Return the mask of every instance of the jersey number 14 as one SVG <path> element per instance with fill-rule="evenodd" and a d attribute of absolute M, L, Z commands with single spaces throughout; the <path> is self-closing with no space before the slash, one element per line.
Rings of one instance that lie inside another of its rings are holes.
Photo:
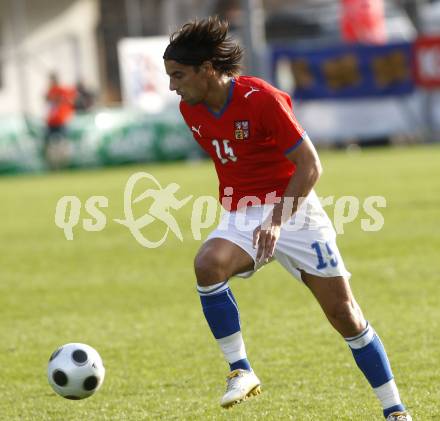
<path fill-rule="evenodd" d="M 223 140 L 221 144 L 217 139 L 212 139 L 212 143 L 216 151 L 217 156 L 222 164 L 226 164 L 229 161 L 236 162 L 237 158 L 234 154 L 234 152 L 231 146 L 229 146 L 229 140 Z"/>

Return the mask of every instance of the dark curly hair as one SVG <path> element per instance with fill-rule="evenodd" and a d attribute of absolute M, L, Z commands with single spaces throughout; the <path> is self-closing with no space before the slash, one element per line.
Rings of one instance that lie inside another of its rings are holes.
<path fill-rule="evenodd" d="M 228 34 L 228 23 L 219 19 L 220 18 L 216 16 L 200 20 L 195 20 L 183 25 L 181 29 L 173 33 L 170 37 L 170 42 L 163 56 L 164 60 L 173 60 L 181 64 L 195 66 L 196 68 L 206 61 L 210 61 L 214 69 L 229 76 L 235 76 L 239 73 L 241 68 L 240 63 L 243 53 L 242 49 Z"/>

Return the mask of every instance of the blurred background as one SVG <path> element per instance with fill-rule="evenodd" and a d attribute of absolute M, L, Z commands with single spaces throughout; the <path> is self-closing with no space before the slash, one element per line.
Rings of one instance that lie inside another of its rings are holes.
<path fill-rule="evenodd" d="M 217 14 L 229 21 L 232 33 L 246 49 L 243 73 L 264 77 L 293 96 L 296 115 L 318 147 L 352 147 L 391 144 L 434 142 L 440 138 L 440 1 L 416 0 L 99 0 L 0 0 L 0 174 L 63 168 L 100 166 L 136 162 L 150 162 L 201 158 L 202 154 L 178 115 L 177 96 L 169 91 L 162 56 L 169 34 L 190 19 Z"/>

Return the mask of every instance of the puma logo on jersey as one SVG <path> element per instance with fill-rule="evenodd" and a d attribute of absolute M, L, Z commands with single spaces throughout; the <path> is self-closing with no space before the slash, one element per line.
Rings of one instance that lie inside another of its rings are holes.
<path fill-rule="evenodd" d="M 256 92 L 260 90 L 253 87 L 251 87 L 251 90 L 247 92 L 244 96 L 246 98 L 247 98 L 254 92 Z"/>
<path fill-rule="evenodd" d="M 200 124 L 198 127 L 199 128 L 197 128 L 193 126 L 192 125 L 191 130 L 199 135 L 199 137 L 202 137 L 200 132 L 201 126 Z"/>

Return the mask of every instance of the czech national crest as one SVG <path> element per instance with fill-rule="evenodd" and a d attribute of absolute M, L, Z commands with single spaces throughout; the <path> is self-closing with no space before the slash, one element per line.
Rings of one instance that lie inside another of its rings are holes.
<path fill-rule="evenodd" d="M 235 121 L 234 124 L 234 129 L 235 139 L 238 140 L 245 140 L 249 138 L 249 121 L 245 120 L 241 121 Z"/>

